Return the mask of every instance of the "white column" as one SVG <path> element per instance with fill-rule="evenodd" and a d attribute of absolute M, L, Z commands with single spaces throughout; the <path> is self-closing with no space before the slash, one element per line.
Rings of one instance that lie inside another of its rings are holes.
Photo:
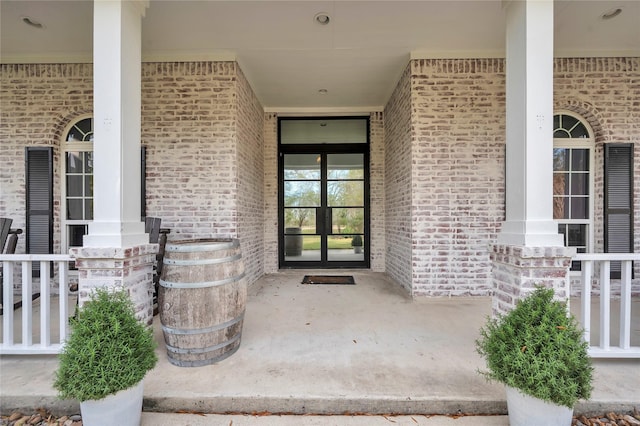
<path fill-rule="evenodd" d="M 89 226 L 89 233 L 84 239 L 84 247 L 129 247 L 149 243 L 140 217 L 141 175 L 140 152 L 141 93 L 141 23 L 148 1 L 105 0 L 94 0 L 94 134 L 94 220 Z"/>
<path fill-rule="evenodd" d="M 498 244 L 526 246 L 564 246 L 553 219 L 552 201 L 553 103 L 553 0 L 515 0 L 506 2 L 506 195 L 506 219 L 498 236 Z"/>

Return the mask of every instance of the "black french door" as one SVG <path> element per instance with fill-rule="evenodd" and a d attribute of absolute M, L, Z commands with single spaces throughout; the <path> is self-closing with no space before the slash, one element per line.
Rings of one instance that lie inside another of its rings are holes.
<path fill-rule="evenodd" d="M 369 268 L 369 213 L 368 202 L 369 196 L 368 183 L 369 165 L 368 144 L 314 144 L 310 145 L 281 146 L 279 160 L 279 267 L 290 268 Z"/>

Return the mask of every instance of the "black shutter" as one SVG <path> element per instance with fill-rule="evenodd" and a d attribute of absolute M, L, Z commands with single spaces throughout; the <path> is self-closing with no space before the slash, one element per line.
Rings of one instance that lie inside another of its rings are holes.
<path fill-rule="evenodd" d="M 141 220 L 144 221 L 146 214 L 146 147 L 141 145 Z"/>
<path fill-rule="evenodd" d="M 604 183 L 605 187 L 604 202 L 604 248 L 606 253 L 633 253 L 633 247 L 633 149 L 633 144 L 605 144 L 605 170 Z M 621 262 L 611 262 L 611 278 L 621 278 Z"/>
<path fill-rule="evenodd" d="M 26 219 L 26 252 L 30 254 L 48 254 L 53 252 L 53 147 L 27 147 L 25 151 Z M 35 262 L 33 266 L 34 276 L 39 276 L 39 263 Z"/>

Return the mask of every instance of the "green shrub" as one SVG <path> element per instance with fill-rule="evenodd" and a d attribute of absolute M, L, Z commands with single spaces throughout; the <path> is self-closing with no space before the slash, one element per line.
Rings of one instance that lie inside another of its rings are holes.
<path fill-rule="evenodd" d="M 532 294 L 520 301 L 512 311 L 495 319 L 488 319 L 487 323 L 480 331 L 481 336 L 476 342 L 476 351 L 486 359 L 488 371 L 481 372 L 487 379 L 501 382 L 526 394 L 555 404 L 572 408 L 579 399 L 589 399 L 592 388 L 592 374 L 593 368 L 587 352 L 588 345 L 583 339 L 582 332 L 573 316 L 568 316 L 565 303 L 553 300 L 554 290 L 538 287 Z"/>
<path fill-rule="evenodd" d="M 55 377 L 54 387 L 59 391 L 60 399 L 76 399 L 80 401 L 97 400 L 133 386 L 143 379 L 147 371 L 156 366 L 157 358 L 154 350 L 156 346 L 151 329 L 146 327 L 135 318 L 133 305 L 125 291 L 111 292 L 101 289 L 93 293 L 90 299 L 79 310 L 77 318 L 71 318 L 71 333 L 59 357 L 60 364 Z"/>
<path fill-rule="evenodd" d="M 362 238 L 360 235 L 356 235 L 352 238 L 351 245 L 355 247 L 358 246 L 362 246 L 363 244 Z"/>

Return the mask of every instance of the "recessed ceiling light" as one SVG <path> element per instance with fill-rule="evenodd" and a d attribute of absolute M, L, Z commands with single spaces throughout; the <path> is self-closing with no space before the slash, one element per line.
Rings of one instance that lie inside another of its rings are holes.
<path fill-rule="evenodd" d="M 42 24 L 39 22 L 30 17 L 26 16 L 21 18 L 24 23 L 32 27 L 41 29 L 42 27 L 43 29 L 43 24 Z"/>
<path fill-rule="evenodd" d="M 319 88 L 318 93 L 323 95 L 328 94 L 328 90 L 326 89 L 320 89 Z"/>
<path fill-rule="evenodd" d="M 615 8 L 617 9 L 612 9 L 604 13 L 601 17 L 604 20 L 608 20 L 616 17 L 622 13 L 622 9 L 620 8 Z"/>
<path fill-rule="evenodd" d="M 319 12 L 321 13 L 317 13 L 314 17 L 314 19 L 318 24 L 322 25 L 328 25 L 330 21 L 330 17 L 327 13 L 323 12 Z"/>

